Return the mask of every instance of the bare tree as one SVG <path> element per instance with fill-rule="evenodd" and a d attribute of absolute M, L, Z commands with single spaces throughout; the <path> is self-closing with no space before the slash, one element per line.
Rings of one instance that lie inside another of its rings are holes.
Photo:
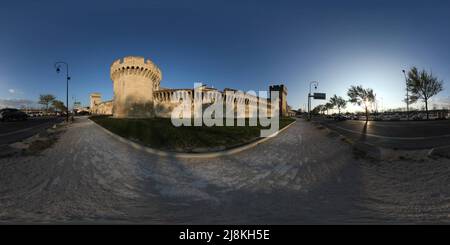
<path fill-rule="evenodd" d="M 410 98 L 410 103 L 414 103 L 420 99 L 425 103 L 425 108 L 427 117 L 427 121 L 429 119 L 428 104 L 428 100 L 433 96 L 437 94 L 443 90 L 443 81 L 434 76 L 431 72 L 429 74 L 426 70 L 419 71 L 415 66 L 408 72 L 407 85 L 407 89 L 412 95 Z"/>
<path fill-rule="evenodd" d="M 375 100 L 376 95 L 374 93 L 372 89 L 368 88 L 369 89 L 365 89 L 360 85 L 358 86 L 351 86 L 347 93 L 350 99 L 349 101 L 352 103 L 356 104 L 363 107 L 365 109 L 366 121 L 368 121 L 369 117 L 369 107 Z"/>

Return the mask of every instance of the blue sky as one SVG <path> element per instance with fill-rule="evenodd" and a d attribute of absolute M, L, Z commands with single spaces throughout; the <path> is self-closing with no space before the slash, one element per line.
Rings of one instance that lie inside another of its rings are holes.
<path fill-rule="evenodd" d="M 450 103 L 450 27 L 450 3 L 446 1 L 386 1 L 382 0 L 362 1 L 217 1 L 213 0 L 207 1 L 59 1 L 18 1 L 2 3 L 0 12 L 0 101 L 17 100 L 36 100 L 41 93 L 51 93 L 65 101 L 65 84 L 64 77 L 55 73 L 53 66 L 55 61 L 63 60 L 69 63 L 72 78 L 69 97 L 74 96 L 87 106 L 89 92 L 101 92 L 105 100 L 112 98 L 112 83 L 109 77 L 109 66 L 117 58 L 129 55 L 144 56 L 153 60 L 163 71 L 162 87 L 192 87 L 194 82 L 200 81 L 220 89 L 230 87 L 245 90 L 266 90 L 269 84 L 285 83 L 288 88 L 288 101 L 295 109 L 305 105 L 310 80 L 319 80 L 319 92 L 344 96 L 349 86 L 355 84 L 373 88 L 384 108 L 401 107 L 405 88 L 402 70 L 415 65 L 429 70 L 445 81 L 445 90 L 437 96 L 434 103 Z"/>

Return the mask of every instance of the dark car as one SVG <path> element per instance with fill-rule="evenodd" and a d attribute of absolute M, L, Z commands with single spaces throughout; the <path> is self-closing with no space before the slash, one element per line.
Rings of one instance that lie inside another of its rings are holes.
<path fill-rule="evenodd" d="M 78 112 L 77 115 L 83 116 L 91 114 L 87 111 L 80 111 L 82 112 Z"/>
<path fill-rule="evenodd" d="M 336 121 L 344 121 L 348 119 L 348 118 L 342 115 L 337 115 L 332 118 Z"/>
<path fill-rule="evenodd" d="M 27 114 L 19 110 L 10 108 L 0 109 L 0 121 L 4 121 L 21 120 L 26 120 L 27 118 Z"/>

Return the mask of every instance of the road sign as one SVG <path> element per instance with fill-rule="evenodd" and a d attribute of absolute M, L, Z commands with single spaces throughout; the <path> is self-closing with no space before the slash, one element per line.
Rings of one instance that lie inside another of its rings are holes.
<path fill-rule="evenodd" d="M 324 93 L 314 93 L 313 98 L 319 100 L 325 100 L 326 98 L 326 94 Z"/>

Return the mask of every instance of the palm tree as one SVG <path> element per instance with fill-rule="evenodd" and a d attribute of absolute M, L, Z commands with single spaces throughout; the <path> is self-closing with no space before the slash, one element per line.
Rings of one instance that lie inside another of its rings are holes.
<path fill-rule="evenodd" d="M 329 114 L 328 111 L 334 108 L 334 105 L 331 103 L 329 102 L 324 105 L 324 111 L 325 109 L 327 116 Z"/>
<path fill-rule="evenodd" d="M 443 81 L 432 75 L 432 73 L 428 73 L 427 71 L 423 70 L 419 72 L 417 68 L 413 67 L 408 73 L 407 85 L 407 89 L 412 95 L 410 98 L 410 103 L 415 103 L 418 99 L 422 99 L 425 104 L 425 108 L 427 116 L 427 120 L 429 119 L 428 104 L 428 100 L 433 96 L 437 94 L 443 90 Z"/>
<path fill-rule="evenodd" d="M 333 106 L 334 107 L 332 108 L 337 107 L 338 111 L 338 114 L 341 114 L 341 109 L 344 109 L 346 107 L 347 101 L 343 98 L 340 96 L 334 95 L 334 96 L 330 98 L 330 102 Z"/>
<path fill-rule="evenodd" d="M 365 109 L 366 121 L 368 121 L 369 117 L 369 107 L 375 100 L 376 95 L 374 93 L 372 89 L 368 88 L 369 89 L 365 89 L 360 85 L 358 86 L 351 86 L 347 93 L 347 94 L 350 98 L 350 102 L 358 105 L 363 107 Z"/>
<path fill-rule="evenodd" d="M 315 107 L 312 111 L 313 114 L 319 114 L 324 111 L 324 109 L 323 111 L 324 107 L 323 105 L 319 105 Z"/>

